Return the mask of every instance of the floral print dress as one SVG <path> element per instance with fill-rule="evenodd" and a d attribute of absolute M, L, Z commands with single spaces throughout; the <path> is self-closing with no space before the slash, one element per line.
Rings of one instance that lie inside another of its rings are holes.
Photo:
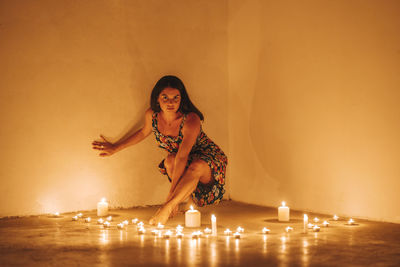
<path fill-rule="evenodd" d="M 227 161 L 227 158 L 223 151 L 203 132 L 202 127 L 200 127 L 200 132 L 195 143 L 192 148 L 188 158 L 186 169 L 194 159 L 200 159 L 205 161 L 210 167 L 212 176 L 212 180 L 210 183 L 206 184 L 199 182 L 196 188 L 192 194 L 192 199 L 198 206 L 202 206 L 220 202 L 225 192 L 224 186 L 225 184 L 225 177 Z M 152 119 L 152 128 L 159 147 L 170 153 L 176 154 L 183 139 L 182 129 L 188 114 L 184 114 L 180 127 L 178 136 L 174 137 L 174 136 L 163 135 L 158 129 L 158 112 L 154 112 Z M 159 165 L 160 172 L 168 177 L 168 178 L 171 183 L 171 179 L 168 175 L 163 160 Z"/>

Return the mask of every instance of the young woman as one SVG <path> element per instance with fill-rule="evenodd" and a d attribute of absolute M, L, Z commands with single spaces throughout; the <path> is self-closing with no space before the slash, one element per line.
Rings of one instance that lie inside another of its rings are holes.
<path fill-rule="evenodd" d="M 109 142 L 101 135 L 102 141 L 96 141 L 92 143 L 94 149 L 100 150 L 100 156 L 109 156 L 129 146 L 139 143 L 153 132 L 159 147 L 167 151 L 168 155 L 159 165 L 160 172 L 169 178 L 171 185 L 166 201 L 150 220 L 149 224 L 165 224 L 169 218 L 176 214 L 179 204 L 189 197 L 199 206 L 217 203 L 222 199 L 224 192 L 225 177 L 227 158 L 223 151 L 203 132 L 201 123 L 204 119 L 203 115 L 191 101 L 183 83 L 180 79 L 174 76 L 164 76 L 155 85 L 151 94 L 150 107 L 145 114 L 145 122 L 142 128 L 126 139 L 113 143 Z"/>

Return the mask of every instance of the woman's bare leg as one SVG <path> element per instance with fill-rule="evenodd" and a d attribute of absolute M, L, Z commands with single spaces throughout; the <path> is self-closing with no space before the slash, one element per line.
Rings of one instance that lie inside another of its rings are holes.
<path fill-rule="evenodd" d="M 211 179 L 211 171 L 208 165 L 204 161 L 200 160 L 194 160 L 190 165 L 178 182 L 174 191 L 170 195 L 168 199 L 161 208 L 151 220 L 150 223 L 156 224 L 159 223 L 165 224 L 168 219 L 170 215 L 179 204 L 188 197 L 195 189 L 199 181 L 203 183 L 208 183 Z"/>

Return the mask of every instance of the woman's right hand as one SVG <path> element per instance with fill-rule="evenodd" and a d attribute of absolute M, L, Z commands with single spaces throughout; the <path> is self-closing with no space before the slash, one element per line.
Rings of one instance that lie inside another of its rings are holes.
<path fill-rule="evenodd" d="M 93 141 L 92 144 L 92 148 L 98 150 L 99 150 L 102 152 L 98 155 L 103 157 L 106 156 L 110 156 L 116 152 L 117 152 L 117 146 L 114 144 L 105 139 L 106 138 L 102 135 L 100 135 L 102 141 Z"/>

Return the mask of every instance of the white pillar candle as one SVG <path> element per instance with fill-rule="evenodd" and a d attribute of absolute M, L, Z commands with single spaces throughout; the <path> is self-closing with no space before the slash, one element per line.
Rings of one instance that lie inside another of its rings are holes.
<path fill-rule="evenodd" d="M 201 223 L 201 215 L 199 211 L 193 209 L 193 206 L 191 206 L 189 210 L 185 212 L 185 226 L 188 227 L 200 227 Z"/>
<path fill-rule="evenodd" d="M 101 201 L 97 203 L 97 216 L 101 217 L 103 216 L 107 216 L 108 214 L 108 203 L 105 198 L 101 198 L 103 199 Z"/>
<path fill-rule="evenodd" d="M 214 215 L 211 216 L 212 228 L 212 236 L 217 236 L 217 227 L 216 216 Z"/>
<path fill-rule="evenodd" d="M 290 212 L 290 208 L 285 205 L 285 202 L 282 202 L 282 206 L 278 208 L 278 219 L 279 221 L 283 221 L 285 222 L 289 221 L 290 215 L 289 216 Z"/>
<path fill-rule="evenodd" d="M 308 218 L 307 214 L 304 214 L 303 225 L 303 232 L 306 233 L 308 232 Z"/>

